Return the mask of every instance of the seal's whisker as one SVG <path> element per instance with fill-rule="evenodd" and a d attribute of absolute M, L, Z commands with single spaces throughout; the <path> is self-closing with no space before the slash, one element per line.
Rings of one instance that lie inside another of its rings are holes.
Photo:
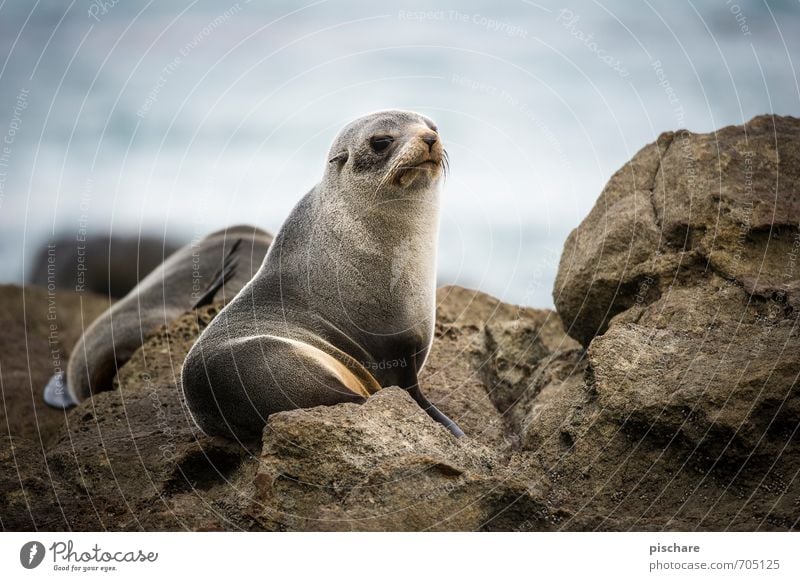
<path fill-rule="evenodd" d="M 377 199 L 378 193 L 381 189 L 387 182 L 395 173 L 399 162 L 395 162 L 392 166 L 390 166 L 381 179 L 373 192 L 376 200 Z"/>
<path fill-rule="evenodd" d="M 396 163 L 388 169 L 378 184 L 374 191 L 374 199 L 377 201 L 378 193 L 381 189 L 387 182 L 395 173 L 397 171 L 397 167 L 398 163 Z"/>
<path fill-rule="evenodd" d="M 396 176 L 398 171 L 405 169 L 405 163 L 407 163 L 409 157 L 412 157 L 407 145 L 406 147 L 399 152 L 398 157 L 394 164 L 386 172 L 376 188 L 374 193 L 376 200 L 379 191 L 387 182 L 387 181 Z"/>

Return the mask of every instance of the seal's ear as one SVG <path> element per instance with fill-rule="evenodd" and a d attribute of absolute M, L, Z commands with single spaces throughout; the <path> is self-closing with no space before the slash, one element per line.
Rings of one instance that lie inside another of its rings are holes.
<path fill-rule="evenodd" d="M 334 162 L 338 163 L 339 167 L 347 161 L 349 157 L 349 152 L 346 150 L 339 153 L 330 159 L 328 163 L 334 163 Z"/>

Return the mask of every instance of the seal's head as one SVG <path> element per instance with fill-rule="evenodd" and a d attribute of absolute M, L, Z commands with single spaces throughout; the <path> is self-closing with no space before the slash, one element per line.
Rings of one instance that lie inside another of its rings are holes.
<path fill-rule="evenodd" d="M 446 170 L 448 162 L 447 155 L 442 145 L 436 124 L 427 117 L 411 111 L 388 110 L 374 113 L 357 119 L 349 124 L 338 134 L 330 150 L 328 166 L 325 173 L 325 180 L 334 180 L 352 188 L 363 190 L 381 191 L 426 189 L 437 184 Z"/>

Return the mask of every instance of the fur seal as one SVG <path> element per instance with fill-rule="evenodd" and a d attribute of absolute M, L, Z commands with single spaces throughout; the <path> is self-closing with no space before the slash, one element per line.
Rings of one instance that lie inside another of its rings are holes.
<path fill-rule="evenodd" d="M 218 291 L 230 298 L 243 288 L 258 269 L 272 241 L 272 235 L 254 226 L 240 225 L 214 232 L 196 243 L 191 243 L 176 251 L 148 275 L 123 298 L 106 311 L 87 328 L 71 352 L 66 371 L 66 390 L 63 374 L 55 374 L 45 387 L 44 400 L 50 406 L 65 409 L 79 403 L 93 394 L 111 388 L 111 382 L 119 369 L 143 343 L 149 333 L 160 325 L 168 323 L 190 309 L 213 301 Z"/>
<path fill-rule="evenodd" d="M 188 354 L 182 370 L 182 386 L 190 412 L 202 432 L 250 441 L 261 436 L 268 415 L 280 411 L 346 402 L 361 402 L 383 387 L 395 385 L 405 389 L 431 417 L 460 437 L 460 428 L 425 398 L 416 380 L 433 340 L 435 317 L 435 281 L 440 185 L 448 159 L 433 121 L 415 112 L 391 110 L 371 114 L 349 123 L 334 139 L 322 180 L 299 201 L 279 231 L 258 273 L 206 328 Z"/>

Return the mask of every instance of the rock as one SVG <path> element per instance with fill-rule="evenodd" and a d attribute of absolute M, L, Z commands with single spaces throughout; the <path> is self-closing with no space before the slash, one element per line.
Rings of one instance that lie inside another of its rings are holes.
<path fill-rule="evenodd" d="M 586 356 L 577 361 L 574 353 L 558 354 L 539 365 L 546 384 L 525 412 L 520 428 L 524 450 L 516 462 L 536 460 L 546 467 L 551 485 L 550 505 L 573 514 L 563 527 L 579 529 L 783 530 L 797 528 L 800 461 L 800 334 L 797 305 L 800 204 L 800 119 L 760 116 L 743 127 L 728 127 L 712 135 L 666 134 L 644 149 L 610 181 L 591 213 L 569 237 L 557 278 L 555 302 L 572 335 L 589 347 Z M 573 364 L 576 373 L 563 374 Z"/>
<path fill-rule="evenodd" d="M 92 292 L 100 295 L 117 298 L 123 297 L 146 276 L 182 245 L 176 241 L 153 236 L 125 237 L 105 235 L 91 238 L 87 241 L 79 241 L 75 235 L 61 237 L 51 241 L 38 252 L 28 276 L 34 285 L 45 286 L 52 284 L 59 289 L 82 292 Z"/>
<path fill-rule="evenodd" d="M 622 417 L 619 410 L 605 405 L 606 393 L 613 390 L 613 384 L 593 377 L 602 373 L 586 357 L 565 377 L 551 367 L 570 368 L 575 364 L 571 353 L 550 361 L 544 374 L 556 379 L 543 388 L 525 423 L 521 449 L 510 459 L 509 470 L 528 474 L 546 492 L 545 501 L 550 512 L 567 515 L 559 524 L 558 530 L 682 530 L 741 531 L 798 529 L 800 485 L 795 476 L 800 469 L 796 416 L 792 425 L 784 424 L 770 429 L 748 428 L 740 443 L 725 427 L 694 420 L 687 412 L 685 426 L 677 422 L 678 413 L 666 408 L 664 416 L 653 406 L 631 418 Z M 752 435 L 760 430 L 763 438 L 758 445 L 752 446 Z M 758 420 L 773 416 L 770 411 Z"/>
<path fill-rule="evenodd" d="M 800 118 L 761 115 L 743 126 L 731 126 L 709 134 L 694 134 L 687 131 L 662 134 L 655 143 L 646 146 L 610 179 L 590 214 L 567 238 L 552 296 L 569 333 L 587 347 L 593 336 L 604 333 L 612 317 L 630 308 L 650 305 L 674 285 L 712 272 L 742 287 L 746 292 L 768 298 L 775 294 L 797 309 L 800 286 L 797 264 L 800 242 L 798 238 L 800 215 Z"/>
<path fill-rule="evenodd" d="M 535 521 L 538 531 L 549 527 L 549 514 L 544 505 L 529 493 L 524 482 L 509 474 L 494 452 L 469 438 L 456 439 L 442 426 L 433 422 L 403 390 L 393 387 L 382 390 L 363 405 L 349 404 L 276 414 L 268 421 L 256 482 L 259 506 L 268 507 L 263 517 L 278 528 L 301 530 L 456 530 L 504 529 L 525 519 Z"/>
<path fill-rule="evenodd" d="M 64 412 L 47 407 L 42 398 L 42 390 L 50 378 L 57 370 L 65 370 L 70 352 L 83 330 L 110 304 L 108 299 L 89 293 L 81 293 L 31 286 L 21 287 L 0 285 L 0 386 L 2 390 L 3 404 L 0 409 L 0 436 L 22 437 L 49 443 L 64 421 Z"/>
<path fill-rule="evenodd" d="M 117 389 L 98 394 L 70 411 L 61 439 L 49 449 L 48 458 L 65 484 L 94 510 L 69 523 L 70 528 L 80 530 L 112 529 L 117 530 L 222 530 L 240 528 L 224 507 L 228 491 L 249 452 L 232 442 L 204 436 L 192 422 L 177 383 L 183 359 L 196 338 L 222 306 L 217 304 L 187 314 L 154 334 L 121 369 L 115 381 Z"/>
<path fill-rule="evenodd" d="M 715 458 L 735 456 L 743 459 L 768 443 L 775 435 L 783 444 L 800 419 L 800 387 L 797 382 L 800 371 L 800 330 L 796 312 L 787 316 L 786 306 L 779 301 L 754 298 L 741 288 L 711 273 L 706 284 L 674 288 L 638 315 L 636 323 L 613 320 L 608 332 L 591 343 L 589 354 L 600 404 L 617 418 L 672 437 L 676 433 Z"/>
<path fill-rule="evenodd" d="M 68 530 L 67 520 L 78 520 L 83 511 L 80 501 L 55 473 L 56 467 L 51 466 L 43 452 L 41 443 L 32 439 L 2 436 L 0 442 L 0 527 L 4 531 L 35 530 Z"/>
<path fill-rule="evenodd" d="M 432 401 L 459 424 L 469 436 L 502 451 L 508 451 L 516 439 L 516 432 L 509 423 L 509 411 L 525 390 L 539 360 L 561 350 L 577 348 L 578 344 L 565 335 L 559 317 L 551 311 L 520 307 L 503 303 L 481 292 L 447 285 L 438 290 L 436 338 L 427 363 L 420 376 L 421 385 Z"/>
<path fill-rule="evenodd" d="M 343 530 L 360 529 L 421 530 L 549 530 L 565 515 L 542 504 L 543 490 L 528 484 L 524 475 L 505 470 L 516 436 L 503 414 L 496 409 L 491 392 L 508 389 L 512 380 L 526 381 L 539 356 L 551 356 L 558 345 L 577 345 L 562 332 L 555 313 L 507 306 L 482 293 L 454 287 L 441 288 L 436 340 L 420 380 L 431 400 L 459 421 L 469 436 L 459 441 L 425 415 L 403 391 L 389 387 L 362 406 L 344 405 L 281 413 L 271 417 L 264 436 L 263 450 L 246 449 L 233 442 L 204 436 L 191 421 L 177 383 L 182 361 L 195 339 L 222 305 L 218 304 L 190 313 L 156 331 L 120 370 L 113 391 L 101 393 L 68 412 L 59 440 L 48 446 L 45 458 L 55 489 L 66 491 L 73 504 L 58 513 L 56 497 L 44 497 L 42 511 L 54 514 L 47 526 L 54 530 Z M 9 504 L 15 514 L 0 516 L 20 529 L 32 528 L 35 521 L 16 504 Z M 25 494 L 27 484 L 0 481 L 0 501 Z M 30 474 L 36 483 L 41 480 L 44 467 Z"/>

